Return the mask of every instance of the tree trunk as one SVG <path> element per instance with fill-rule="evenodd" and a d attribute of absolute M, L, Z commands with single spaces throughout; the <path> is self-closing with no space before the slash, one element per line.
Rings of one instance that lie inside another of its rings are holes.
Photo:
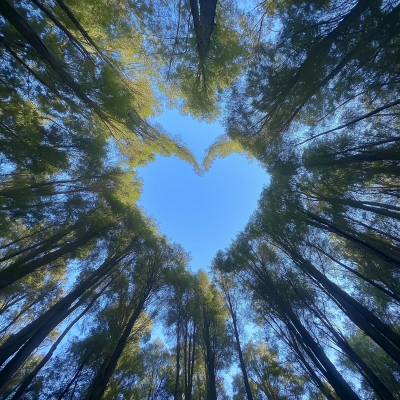
<path fill-rule="evenodd" d="M 261 276 L 259 271 L 258 274 L 262 284 L 262 285 L 271 295 L 274 299 L 274 304 L 278 307 L 283 318 L 283 322 L 286 324 L 287 328 L 291 330 L 293 334 L 299 337 L 301 345 L 310 357 L 318 359 L 316 365 L 332 386 L 340 398 L 344 400 L 361 400 L 344 379 L 326 355 L 322 348 L 315 341 L 284 299 L 283 298 L 276 289 L 274 284 L 270 278 L 268 272 L 263 271 Z M 285 322 L 285 320 L 289 320 L 291 323 Z M 320 364 L 321 368 L 317 365 Z"/>
<path fill-rule="evenodd" d="M 241 369 L 242 371 L 243 379 L 248 400 L 253 400 L 253 398 L 248 378 L 246 365 L 243 356 L 240 341 L 239 333 L 237 327 L 237 316 L 232 303 L 231 299 L 231 295 L 229 292 L 229 288 L 225 292 L 229 311 L 231 315 L 236 343 L 240 364 Z"/>
<path fill-rule="evenodd" d="M 206 352 L 205 356 L 207 376 L 207 400 L 217 400 L 216 385 L 215 368 L 214 357 L 214 353 L 212 350 L 210 334 L 210 321 L 206 314 L 205 308 L 203 305 L 204 319 L 204 337 L 206 348 Z"/>
<path fill-rule="evenodd" d="M 0 348 L 0 365 L 2 365 L 16 352 L 14 356 L 0 372 L 0 390 L 5 386 L 11 377 L 37 347 L 48 335 L 52 330 L 85 301 L 85 297 L 80 297 L 86 292 L 100 282 L 100 280 L 112 271 L 124 254 L 119 254 L 118 256 L 114 256 L 105 262 L 84 281 L 80 284 L 71 292 L 34 321 L 6 340 Z"/>
<path fill-rule="evenodd" d="M 176 355 L 176 374 L 175 381 L 174 396 L 174 400 L 178 400 L 179 381 L 180 371 L 180 353 L 181 347 L 180 338 L 181 314 L 181 309 L 180 304 L 178 309 L 177 330 L 177 334 Z"/>
<path fill-rule="evenodd" d="M 89 233 L 86 233 L 74 241 L 63 245 L 60 249 L 46 254 L 39 259 L 33 260 L 21 265 L 22 260 L 17 261 L 6 268 L 0 271 L 0 290 L 8 286 L 30 273 L 38 269 L 79 248 L 98 236 L 104 231 L 110 228 L 113 224 L 108 224 Z"/>
<path fill-rule="evenodd" d="M 146 285 L 145 289 L 126 326 L 110 358 L 104 362 L 99 372 L 92 383 L 85 397 L 85 400 L 100 400 L 104 393 L 116 367 L 119 359 L 126 345 L 134 325 L 137 320 L 144 309 L 144 305 L 151 292 L 152 285 Z"/>
<path fill-rule="evenodd" d="M 320 311 L 316 312 L 315 308 L 310 308 L 312 312 L 316 313 L 318 317 L 335 338 L 338 344 L 347 355 L 349 358 L 364 377 L 379 397 L 383 400 L 397 400 L 388 389 L 362 359 L 353 349 L 349 344 L 346 339 L 341 336 L 331 325 L 327 319 L 322 315 L 321 315 Z"/>
<path fill-rule="evenodd" d="M 77 96 L 81 100 L 89 106 L 103 121 L 108 122 L 109 118 L 97 104 L 87 96 L 80 86 L 65 69 L 62 63 L 48 48 L 39 36 L 33 29 L 29 23 L 19 14 L 9 2 L 9 0 L 2 0 L 0 3 L 0 12 L 6 20 L 8 20 L 27 42 L 35 49 L 38 54 L 58 75 L 63 83 L 71 89 Z"/>
<path fill-rule="evenodd" d="M 309 261 L 305 259 L 298 253 L 281 242 L 280 243 L 283 249 L 291 256 L 292 260 L 296 262 L 299 268 L 316 281 L 324 290 L 345 312 L 349 319 L 351 320 L 380 346 L 400 365 L 400 336 L 384 323 L 365 307 L 354 299 L 312 265 Z"/>
<path fill-rule="evenodd" d="M 400 268 L 400 261 L 396 258 L 384 252 L 372 245 L 350 234 L 339 228 L 332 223 L 328 220 L 306 210 L 300 210 L 301 213 L 309 217 L 309 223 L 317 227 L 326 231 L 334 233 L 348 240 L 358 246 L 377 256 L 389 264 L 393 264 Z"/>
<path fill-rule="evenodd" d="M 24 380 L 16 392 L 10 400 L 18 400 L 23 394 L 26 389 L 35 377 L 51 358 L 54 352 L 63 339 L 76 323 L 85 315 L 95 302 L 101 295 L 103 293 L 107 286 L 102 289 L 103 290 L 94 297 L 86 308 L 71 322 L 63 332 L 57 339 L 51 347 L 47 353 L 39 363 L 33 370 Z"/>

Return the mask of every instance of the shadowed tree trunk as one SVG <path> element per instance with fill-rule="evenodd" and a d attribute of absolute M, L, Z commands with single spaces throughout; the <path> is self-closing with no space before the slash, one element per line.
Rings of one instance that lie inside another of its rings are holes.
<path fill-rule="evenodd" d="M 30 255 L 21 259 L 16 261 L 11 265 L 0 271 L 0 289 L 4 288 L 32 272 L 74 251 L 100 235 L 104 232 L 111 228 L 113 224 L 107 224 L 100 227 L 96 228 L 89 232 L 82 232 L 81 236 L 71 242 L 63 244 L 58 250 L 50 252 L 38 259 L 30 260 L 47 248 L 41 248 L 35 251 Z"/>
<path fill-rule="evenodd" d="M 108 283 L 98 294 L 96 294 L 86 308 L 67 326 L 63 332 L 57 339 L 51 347 L 47 353 L 29 375 L 25 378 L 16 392 L 10 400 L 18 400 L 23 394 L 26 389 L 35 377 L 39 372 L 46 364 L 50 359 L 60 343 L 67 334 L 78 321 L 86 314 L 96 301 L 102 294 L 109 285 Z"/>
<path fill-rule="evenodd" d="M 137 302 L 133 311 L 113 352 L 111 356 L 104 361 L 92 383 L 85 397 L 85 400 L 100 400 L 103 395 L 114 372 L 118 362 L 128 342 L 133 326 L 144 310 L 146 302 L 148 301 L 154 292 L 155 287 L 160 277 L 161 263 L 157 259 L 151 267 L 152 269 L 149 273 L 149 275 L 144 283 L 142 288 L 138 288 L 138 292 L 135 291 L 131 303 L 132 305 Z"/>
<path fill-rule="evenodd" d="M 215 23 L 215 19 L 217 0 L 189 0 L 196 40 L 196 46 L 199 58 L 199 77 L 202 82 L 204 91 L 207 92 L 207 85 L 205 65 L 210 46 L 211 37 Z"/>
<path fill-rule="evenodd" d="M 262 271 L 255 267 L 251 269 L 255 273 L 258 280 L 259 287 L 254 287 L 262 298 L 268 303 L 273 304 L 289 331 L 297 338 L 304 350 L 313 361 L 332 386 L 340 398 L 344 400 L 360 400 L 359 396 L 356 394 L 338 371 L 317 342 L 313 338 L 301 322 L 293 311 L 290 306 L 280 294 L 276 288 L 267 271 Z"/>
<path fill-rule="evenodd" d="M 297 264 L 299 268 L 303 271 L 319 284 L 330 297 L 343 309 L 350 320 L 351 320 L 380 346 L 400 365 L 400 352 L 398 348 L 400 345 L 400 336 L 378 318 L 369 310 L 346 293 L 337 285 L 331 281 L 308 261 L 302 257 L 299 253 L 289 246 L 281 241 L 278 241 L 278 245 L 291 256 L 292 260 Z"/>
<path fill-rule="evenodd" d="M 95 271 L 86 279 L 78 285 L 75 289 L 35 320 L 7 339 L 0 348 L 0 365 L 2 365 L 14 354 L 13 358 L 8 362 L 0 372 L 0 390 L 7 385 L 7 383 L 12 376 L 54 328 L 55 328 L 69 315 L 86 300 L 83 295 L 100 283 L 102 279 L 110 274 L 118 264 L 133 248 L 136 240 L 133 238 L 131 244 L 126 247 L 123 251 L 111 256 Z"/>

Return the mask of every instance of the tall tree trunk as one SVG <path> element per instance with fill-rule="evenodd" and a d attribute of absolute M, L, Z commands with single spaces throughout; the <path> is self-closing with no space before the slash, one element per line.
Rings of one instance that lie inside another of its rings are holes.
<path fill-rule="evenodd" d="M 320 160 L 312 162 L 305 162 L 304 165 L 306 168 L 323 167 L 321 166 L 331 167 L 339 165 L 343 165 L 355 163 L 362 163 L 367 162 L 372 163 L 378 161 L 400 161 L 400 149 L 398 145 L 397 145 L 386 148 L 381 148 L 373 150 L 367 150 L 361 151 L 360 149 L 359 154 L 349 155 L 335 159 L 329 159 L 331 155 L 328 155 Z"/>
<path fill-rule="evenodd" d="M 54 352 L 63 339 L 76 323 L 87 313 L 94 303 L 102 294 L 108 285 L 107 285 L 95 296 L 84 310 L 71 322 L 63 332 L 57 339 L 51 347 L 47 353 L 38 364 L 32 371 L 23 381 L 18 389 L 11 399 L 12 400 L 18 400 L 23 394 L 26 389 L 35 377 L 51 358 Z"/>
<path fill-rule="evenodd" d="M 345 312 L 348 317 L 362 330 L 387 352 L 389 356 L 393 358 L 396 362 L 400 364 L 400 336 L 378 318 L 369 310 L 350 296 L 337 285 L 330 280 L 307 260 L 303 258 L 300 254 L 293 249 L 289 248 L 286 244 L 280 243 L 281 245 L 297 264 L 299 268 L 316 281 L 324 290 Z"/>
<path fill-rule="evenodd" d="M 189 358 L 188 363 L 189 361 L 188 387 L 187 396 L 187 400 L 191 400 L 192 398 L 193 379 L 194 375 L 195 356 L 196 344 L 196 329 L 195 320 L 193 320 L 193 328 L 192 343 L 192 347 L 191 354 L 189 351 Z M 185 399 L 186 400 L 186 396 Z"/>
<path fill-rule="evenodd" d="M 0 348 L 0 365 L 4 364 L 14 353 L 16 353 L 13 357 L 0 372 L 0 390 L 4 387 L 12 376 L 38 346 L 48 335 L 52 330 L 86 300 L 83 294 L 88 291 L 96 285 L 100 283 L 100 280 L 111 272 L 125 254 L 121 253 L 116 256 L 112 256 L 107 260 L 95 271 L 71 292 L 34 321 L 6 340 Z"/>
<path fill-rule="evenodd" d="M 246 392 L 248 400 L 253 400 L 253 398 L 248 378 L 246 365 L 243 357 L 240 340 L 239 334 L 237 326 L 237 316 L 232 303 L 231 295 L 228 288 L 225 293 L 229 311 L 231 315 L 234 332 L 236 343 L 240 364 L 241 369 Z"/>
<path fill-rule="evenodd" d="M 207 308 L 203 306 L 204 318 L 204 339 L 206 347 L 206 352 L 205 357 L 207 376 L 207 400 L 217 400 L 216 386 L 215 367 L 214 357 L 215 357 L 211 344 L 210 329 L 210 321 L 206 314 L 208 312 L 204 309 Z"/>
<path fill-rule="evenodd" d="M 338 345 L 339 345 L 349 358 L 364 377 L 379 397 L 384 400 L 397 400 L 390 391 L 381 381 L 369 367 L 362 359 L 353 349 L 344 337 L 335 330 L 332 326 L 329 321 L 320 311 L 315 309 L 314 307 L 310 307 L 310 310 L 317 315 L 324 325 L 332 334 L 336 340 Z"/>
<path fill-rule="evenodd" d="M 310 212 L 306 210 L 300 210 L 301 213 L 309 217 L 308 223 L 326 231 L 331 232 L 346 239 L 348 241 L 378 257 L 389 264 L 395 265 L 400 268 L 400 260 L 384 252 L 372 245 L 362 240 L 338 227 L 328 220 L 320 216 Z"/>
<path fill-rule="evenodd" d="M 326 385 L 322 381 L 318 375 L 316 374 L 315 370 L 306 359 L 298 346 L 297 341 L 289 331 L 290 338 L 288 338 L 288 343 L 295 353 L 303 366 L 308 373 L 314 383 L 317 387 L 325 396 L 329 400 L 337 400 L 333 396 L 327 389 Z"/>
<path fill-rule="evenodd" d="M 273 298 L 274 304 L 278 307 L 284 323 L 293 334 L 299 337 L 299 342 L 311 359 L 316 359 L 316 365 L 332 386 L 340 398 L 344 400 L 360 400 L 359 396 L 356 394 L 331 362 L 321 347 L 315 341 L 284 299 L 276 289 L 274 284 L 266 271 L 256 271 L 262 285 L 266 292 L 269 292 Z M 263 293 L 259 290 L 260 296 Z"/>
<path fill-rule="evenodd" d="M 77 222 L 60 230 L 48 238 L 44 239 L 37 243 L 32 244 L 27 247 L 11 252 L 7 254 L 0 259 L 0 262 L 4 262 L 21 254 L 25 253 L 30 250 L 35 249 L 23 257 L 22 263 L 29 261 L 48 249 L 53 249 L 55 244 L 59 241 L 84 223 L 86 222 L 86 218 L 80 218 Z"/>
<path fill-rule="evenodd" d="M 32 272 L 52 262 L 65 255 L 70 253 L 89 242 L 91 240 L 97 237 L 104 231 L 110 228 L 113 224 L 106 224 L 100 228 L 96 229 L 89 233 L 82 234 L 82 236 L 72 242 L 64 244 L 60 249 L 46 254 L 40 258 L 28 262 L 24 264 L 21 264 L 22 260 L 17 261 L 6 268 L 0 271 L 0 289 L 4 288 Z"/>
<path fill-rule="evenodd" d="M 176 355 L 176 366 L 175 379 L 174 396 L 174 400 L 178 400 L 179 381 L 180 373 L 180 360 L 181 342 L 180 337 L 181 315 L 181 307 L 179 304 L 178 309 L 177 330 L 177 334 Z"/>
<path fill-rule="evenodd" d="M 62 63 L 48 48 L 32 27 L 15 9 L 10 3 L 9 0 L 4 0 L 0 2 L 0 12 L 31 46 L 38 54 L 58 75 L 63 83 L 71 89 L 75 93 L 77 97 L 89 106 L 103 121 L 108 122 L 109 118 L 98 105 L 97 103 L 90 99 L 80 86 L 66 70 Z"/>
<path fill-rule="evenodd" d="M 124 330 L 110 358 L 105 361 L 99 371 L 91 385 L 85 397 L 85 400 L 100 400 L 104 393 L 117 365 L 119 359 L 127 343 L 133 327 L 140 315 L 143 311 L 145 303 L 151 293 L 152 285 L 147 283 L 139 301 L 126 325 Z"/>
<path fill-rule="evenodd" d="M 340 204 L 347 205 L 354 208 L 361 209 L 367 211 L 393 219 L 400 220 L 400 207 L 394 206 L 387 204 L 368 201 L 362 201 L 344 198 L 336 197 L 330 197 L 317 194 L 312 196 L 314 198 L 320 201 L 328 202 L 332 204 Z"/>

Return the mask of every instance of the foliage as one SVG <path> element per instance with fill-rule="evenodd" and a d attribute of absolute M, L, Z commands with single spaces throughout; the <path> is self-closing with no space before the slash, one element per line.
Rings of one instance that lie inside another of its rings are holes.
<path fill-rule="evenodd" d="M 244 10 L 229 1 L 145 1 L 3 0 L 0 4 L 0 302 L 0 395 L 3 400 L 42 399 L 220 400 L 229 398 L 255 400 L 311 399 L 348 400 L 371 399 L 395 400 L 400 396 L 400 328 L 399 84 L 400 3 L 394 0 L 266 1 Z M 157 156 L 177 156 L 202 172 L 195 158 L 180 140 L 147 120 L 162 109 L 162 100 L 197 118 L 213 121 L 224 110 L 226 132 L 210 146 L 202 167 L 208 171 L 217 157 L 226 157 L 235 152 L 260 162 L 271 177 L 249 222 L 226 249 L 218 251 L 212 263 L 212 279 L 205 270 L 189 271 L 190 256 L 177 244 L 169 242 L 158 230 L 155 223 L 136 205 L 143 186 L 136 169 L 154 161 Z M 233 374 L 233 390 L 228 391 L 224 377 Z"/>

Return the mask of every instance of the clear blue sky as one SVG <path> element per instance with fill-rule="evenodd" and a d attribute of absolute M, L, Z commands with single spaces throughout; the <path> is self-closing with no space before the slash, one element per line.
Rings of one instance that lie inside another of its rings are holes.
<path fill-rule="evenodd" d="M 245 226 L 251 213 L 255 210 L 263 185 L 268 182 L 268 176 L 256 161 L 249 163 L 245 157 L 234 154 L 224 159 L 217 159 L 210 171 L 203 176 L 196 175 L 190 165 L 176 158 L 166 158 L 158 157 L 157 161 L 138 171 L 144 182 L 143 194 L 139 203 L 145 211 L 159 222 L 161 232 L 173 241 L 181 244 L 192 257 L 191 266 L 193 270 L 206 269 L 217 251 L 228 246 L 237 233 Z M 214 142 L 215 138 L 223 134 L 223 127 L 218 123 L 207 124 L 199 122 L 188 116 L 182 117 L 177 110 L 168 110 L 155 119 L 165 130 L 174 135 L 180 135 L 201 164 L 207 147 Z"/>

